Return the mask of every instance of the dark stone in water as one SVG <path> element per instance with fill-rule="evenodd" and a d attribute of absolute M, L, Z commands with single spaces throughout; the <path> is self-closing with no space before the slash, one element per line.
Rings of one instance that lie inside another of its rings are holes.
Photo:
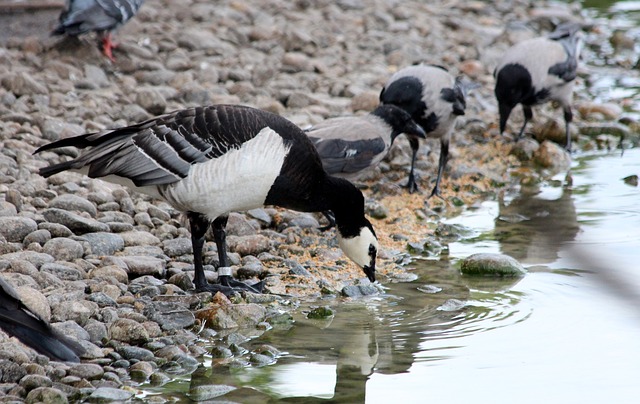
<path fill-rule="evenodd" d="M 516 260 L 509 256 L 501 254 L 481 253 L 471 255 L 461 262 L 461 272 L 465 275 L 493 276 L 500 277 L 520 277 L 526 275 L 526 269 Z"/>

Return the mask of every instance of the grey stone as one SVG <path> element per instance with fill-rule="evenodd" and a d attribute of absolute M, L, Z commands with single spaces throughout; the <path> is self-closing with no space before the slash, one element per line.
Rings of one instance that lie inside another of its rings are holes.
<path fill-rule="evenodd" d="M 195 385 L 190 388 L 188 393 L 188 397 L 193 400 L 198 402 L 203 401 L 211 400 L 225 395 L 237 389 L 235 387 L 227 385 Z"/>
<path fill-rule="evenodd" d="M 194 314 L 190 311 L 188 307 L 182 304 L 173 302 L 153 302 L 153 303 L 145 307 L 144 314 L 151 320 L 156 322 L 166 331 L 181 329 L 192 326 L 195 322 Z"/>
<path fill-rule="evenodd" d="M 42 246 L 48 241 L 51 240 L 51 234 L 48 230 L 43 229 L 37 230 L 29 234 L 24 238 L 23 243 L 26 247 L 27 246 L 33 243 L 36 243 Z"/>
<path fill-rule="evenodd" d="M 0 381 L 4 383 L 16 383 L 26 375 L 26 370 L 24 369 L 18 364 L 8 360 L 0 359 Z"/>
<path fill-rule="evenodd" d="M 108 255 L 112 255 L 118 251 L 122 250 L 124 247 L 124 241 L 120 235 L 104 232 L 99 232 L 95 233 L 87 233 L 81 236 L 81 239 L 86 241 L 90 244 L 92 254 L 101 256 Z"/>
<path fill-rule="evenodd" d="M 43 248 L 43 252 L 52 256 L 57 260 L 62 261 L 72 261 L 78 258 L 82 258 L 84 254 L 84 248 L 80 243 L 72 239 L 66 238 L 55 238 L 46 242 Z"/>
<path fill-rule="evenodd" d="M 89 403 L 90 402 L 106 403 L 111 402 L 125 402 L 133 397 L 134 393 L 130 391 L 115 388 L 107 387 L 100 387 L 93 391 L 88 398 Z"/>
<path fill-rule="evenodd" d="M 133 346 L 123 346 L 116 351 L 123 357 L 128 360 L 136 359 L 137 360 L 150 361 L 154 359 L 153 353 L 149 350 L 144 348 Z"/>
<path fill-rule="evenodd" d="M 80 270 L 76 268 L 55 262 L 53 263 L 46 263 L 42 265 L 41 270 L 42 272 L 49 273 L 55 276 L 61 280 L 72 281 L 80 280 L 84 278 L 84 273 Z"/>
<path fill-rule="evenodd" d="M 52 382 L 50 378 L 46 376 L 37 374 L 28 374 L 21 379 L 19 383 L 24 389 L 28 392 L 38 387 L 52 387 Z"/>
<path fill-rule="evenodd" d="M 182 237 L 173 239 L 165 240 L 162 243 L 163 249 L 165 254 L 170 257 L 175 257 L 188 254 L 192 254 L 192 244 L 190 239 Z"/>
<path fill-rule="evenodd" d="M 8 217 L 12 217 L 17 215 L 17 208 L 15 204 L 10 202 L 4 201 L 0 201 L 0 216 L 3 217 L 7 216 Z"/>
<path fill-rule="evenodd" d="M 96 232 L 105 232 L 109 230 L 109 226 L 94 219 L 84 217 L 80 215 L 60 209 L 54 208 L 50 208 L 43 212 L 44 217 L 47 221 L 64 225 L 65 226 L 76 234 L 80 234 Z"/>
<path fill-rule="evenodd" d="M 124 256 L 120 258 L 127 268 L 127 272 L 130 276 L 137 277 L 147 275 L 151 275 L 160 277 L 164 277 L 166 272 L 166 261 L 157 258 L 144 256 Z"/>
<path fill-rule="evenodd" d="M 94 314 L 95 310 L 93 310 L 86 304 L 91 302 L 71 301 L 69 302 L 64 302 L 52 307 L 52 321 L 64 322 L 70 320 L 82 325 L 86 323 L 90 317 Z"/>
<path fill-rule="evenodd" d="M 40 403 L 55 404 L 65 404 L 69 402 L 65 394 L 60 390 L 56 388 L 50 387 L 39 387 L 30 391 L 26 397 L 25 403 L 30 404 Z"/>
<path fill-rule="evenodd" d="M 262 252 L 270 251 L 270 240 L 265 236 L 255 234 L 257 235 L 241 236 L 229 236 L 227 239 L 227 244 L 230 251 L 238 253 L 242 256 L 247 255 L 252 255 L 256 256 Z"/>
<path fill-rule="evenodd" d="M 142 324 L 130 319 L 121 318 L 112 322 L 108 327 L 108 333 L 111 339 L 133 344 L 149 341 L 149 334 Z"/>
<path fill-rule="evenodd" d="M 52 256 L 48 254 L 31 251 L 20 251 L 2 255 L 1 258 L 9 262 L 21 261 L 25 261 L 29 262 L 38 268 L 42 266 L 45 263 L 50 263 L 56 261 Z"/>
<path fill-rule="evenodd" d="M 56 197 L 49 202 L 49 208 L 56 208 L 69 211 L 87 212 L 91 217 L 96 217 L 97 213 L 97 210 L 93 203 L 82 197 L 72 194 L 63 194 Z"/>
<path fill-rule="evenodd" d="M 14 217 L 0 216 L 0 234 L 9 242 L 22 242 L 27 235 L 37 230 L 38 226 L 34 220 L 24 217 Z"/>
<path fill-rule="evenodd" d="M 38 224 L 38 229 L 45 230 L 49 231 L 52 237 L 69 237 L 73 236 L 73 232 L 65 226 L 61 224 L 55 223 L 43 222 Z"/>
<path fill-rule="evenodd" d="M 366 285 L 352 285 L 346 286 L 342 289 L 341 294 L 347 297 L 359 297 L 379 294 L 380 293 L 379 289 L 372 284 L 368 284 Z"/>

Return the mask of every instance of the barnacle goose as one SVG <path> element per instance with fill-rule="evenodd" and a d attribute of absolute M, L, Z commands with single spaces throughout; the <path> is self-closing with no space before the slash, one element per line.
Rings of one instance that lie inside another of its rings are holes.
<path fill-rule="evenodd" d="M 250 210 L 267 204 L 305 212 L 332 211 L 335 216 L 339 244 L 346 255 L 364 271 L 369 280 L 375 281 L 375 266 L 378 244 L 373 228 L 364 215 L 364 198 L 361 192 L 347 180 L 328 175 L 323 168 L 316 149 L 301 129 L 283 117 L 262 110 L 236 105 L 214 105 L 186 109 L 163 115 L 138 124 L 104 132 L 87 134 L 61 140 L 40 147 L 36 152 L 68 146 L 85 149 L 74 159 L 42 168 L 39 173 L 46 177 L 67 170 L 79 171 L 91 177 L 125 185 L 133 189 L 163 200 L 187 214 L 191 229 L 195 271 L 194 283 L 197 290 L 230 293 L 236 288 L 251 289 L 247 284 L 232 280 L 226 254 L 225 227 L 230 212 Z M 204 275 L 202 252 L 206 231 L 211 224 L 220 260 L 219 284 L 208 284 Z"/>

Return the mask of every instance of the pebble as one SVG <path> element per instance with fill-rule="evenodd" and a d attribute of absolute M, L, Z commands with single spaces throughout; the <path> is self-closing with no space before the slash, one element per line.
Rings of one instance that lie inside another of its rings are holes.
<path fill-rule="evenodd" d="M 464 275 L 496 276 L 501 277 L 520 277 L 525 275 L 527 271 L 524 268 L 518 261 L 511 257 L 503 254 L 483 253 L 478 253 L 470 256 L 463 260 L 460 267 L 461 271 Z"/>

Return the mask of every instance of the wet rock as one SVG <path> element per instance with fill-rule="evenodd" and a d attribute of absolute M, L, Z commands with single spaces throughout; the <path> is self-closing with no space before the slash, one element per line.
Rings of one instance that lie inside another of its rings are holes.
<path fill-rule="evenodd" d="M 329 307 L 326 306 L 322 307 L 317 307 L 310 310 L 307 314 L 307 318 L 310 319 L 318 319 L 322 320 L 330 318 L 334 316 L 333 310 Z"/>
<path fill-rule="evenodd" d="M 125 402 L 133 397 L 133 392 L 125 390 L 115 388 L 107 387 L 99 387 L 92 392 L 88 398 L 89 403 L 98 403 L 121 402 Z"/>
<path fill-rule="evenodd" d="M 24 217 L 12 217 L 2 216 L 0 219 L 0 234 L 9 242 L 22 242 L 27 235 L 37 230 L 38 226 L 34 220 Z"/>
<path fill-rule="evenodd" d="M 571 157 L 568 152 L 558 145 L 552 142 L 544 141 L 536 151 L 533 157 L 533 161 L 540 167 L 547 169 L 553 173 L 557 173 L 568 170 L 571 164 Z"/>
<path fill-rule="evenodd" d="M 598 136 L 603 134 L 627 138 L 631 134 L 630 129 L 626 126 L 622 124 L 616 123 L 594 123 L 590 122 L 590 123 L 580 126 L 579 130 L 580 134 L 594 138 Z"/>
<path fill-rule="evenodd" d="M 141 361 L 134 364 L 130 367 L 130 374 L 133 379 L 139 382 L 143 382 L 147 380 L 154 371 L 154 367 L 151 362 Z"/>
<path fill-rule="evenodd" d="M 637 187 L 639 183 L 639 180 L 638 175 L 631 175 L 624 178 L 623 179 L 624 183 L 628 185 Z"/>
<path fill-rule="evenodd" d="M 366 284 L 364 285 L 352 285 L 346 286 L 341 290 L 341 294 L 346 297 L 359 297 L 379 294 L 380 290 L 376 286 L 372 284 Z"/>
<path fill-rule="evenodd" d="M 456 241 L 458 240 L 472 237 L 476 234 L 475 231 L 463 225 L 457 224 L 439 223 L 435 231 L 435 235 L 440 238 L 449 241 Z"/>
<path fill-rule="evenodd" d="M 521 161 L 531 161 L 535 153 L 540 146 L 539 142 L 534 139 L 526 137 L 522 137 L 524 138 L 518 140 L 511 150 L 510 154 L 514 155 Z"/>
<path fill-rule="evenodd" d="M 195 317 L 202 321 L 206 321 L 207 326 L 216 329 L 226 329 L 240 327 L 255 327 L 259 322 L 263 321 L 266 315 L 266 309 L 262 306 L 255 304 L 237 304 L 233 305 L 218 305 L 199 310 L 195 312 Z"/>
<path fill-rule="evenodd" d="M 236 390 L 236 387 L 231 386 L 227 385 L 197 385 L 190 388 L 188 394 L 190 399 L 197 402 L 211 400 L 225 395 L 232 391 Z"/>
<path fill-rule="evenodd" d="M 409 242 L 407 245 L 407 251 L 412 254 L 419 254 L 431 256 L 435 256 L 440 255 L 445 248 L 438 240 L 431 238 L 415 242 Z"/>
<path fill-rule="evenodd" d="M 282 262 L 283 267 L 289 268 L 289 274 L 294 275 L 302 276 L 306 276 L 307 277 L 312 276 L 310 272 L 300 264 L 296 261 L 291 259 L 287 259 Z"/>
<path fill-rule="evenodd" d="M 471 255 L 462 261 L 461 267 L 461 272 L 465 275 L 493 276 L 502 277 L 520 277 L 525 275 L 526 271 L 522 265 L 516 260 L 509 256 L 501 254 L 481 253 Z"/>

